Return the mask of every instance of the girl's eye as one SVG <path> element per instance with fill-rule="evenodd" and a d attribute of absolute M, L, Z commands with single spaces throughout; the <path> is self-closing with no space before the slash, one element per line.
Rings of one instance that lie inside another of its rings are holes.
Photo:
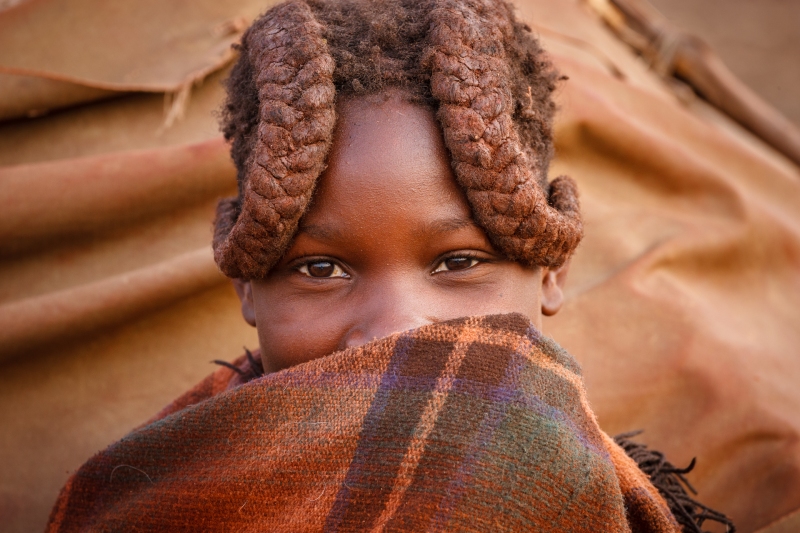
<path fill-rule="evenodd" d="M 434 271 L 433 273 L 447 271 L 456 271 L 469 269 L 479 263 L 480 261 L 473 257 L 456 256 L 445 259 L 441 262 Z"/>
<path fill-rule="evenodd" d="M 339 265 L 330 261 L 322 260 L 317 261 L 312 261 L 301 265 L 298 269 L 299 272 L 313 278 L 343 278 L 348 277 L 347 275 Z"/>

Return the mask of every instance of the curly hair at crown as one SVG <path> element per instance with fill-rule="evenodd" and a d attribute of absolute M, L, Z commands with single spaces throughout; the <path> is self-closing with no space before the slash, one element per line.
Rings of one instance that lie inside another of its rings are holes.
<path fill-rule="evenodd" d="M 547 184 L 547 173 L 552 154 L 553 92 L 559 77 L 527 26 L 515 20 L 511 5 L 501 0 L 293 0 L 274 7 L 257 20 L 242 38 L 239 58 L 227 82 L 228 97 L 222 113 L 222 128 L 237 169 L 239 196 L 220 202 L 214 242 L 215 256 L 222 271 L 231 277 L 262 278 L 285 251 L 312 196 L 316 178 L 323 171 L 335 121 L 335 98 L 350 95 L 375 94 L 389 88 L 401 88 L 408 98 L 436 110 L 459 184 L 465 189 L 473 214 L 494 244 L 510 258 L 528 265 L 556 266 L 566 259 L 580 240 L 581 230 L 574 184 L 565 176 Z"/>

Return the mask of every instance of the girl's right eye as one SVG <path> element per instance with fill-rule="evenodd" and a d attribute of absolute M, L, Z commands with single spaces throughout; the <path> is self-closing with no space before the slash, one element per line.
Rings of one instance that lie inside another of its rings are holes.
<path fill-rule="evenodd" d="M 331 261 L 325 260 L 315 260 L 303 264 L 296 270 L 305 275 L 314 278 L 345 278 L 349 277 L 339 265 Z"/>

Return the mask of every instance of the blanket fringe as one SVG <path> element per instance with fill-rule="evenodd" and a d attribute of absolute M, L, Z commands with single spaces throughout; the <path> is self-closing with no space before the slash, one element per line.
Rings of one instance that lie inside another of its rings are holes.
<path fill-rule="evenodd" d="M 736 529 L 731 519 L 722 513 L 706 506 L 694 499 L 687 493 L 686 488 L 694 495 L 698 493 L 685 477 L 695 466 L 694 458 L 686 468 L 678 468 L 667 461 L 663 453 L 649 449 L 643 444 L 635 442 L 630 439 L 642 433 L 642 429 L 614 436 L 614 440 L 637 464 L 642 471 L 649 476 L 650 480 L 667 502 L 676 520 L 682 527 L 684 533 L 707 533 L 701 528 L 706 521 L 716 522 L 725 525 L 727 533 L 735 533 Z"/>
<path fill-rule="evenodd" d="M 246 347 L 244 349 L 248 364 L 249 365 L 243 365 L 245 368 L 236 365 L 223 360 L 213 360 L 212 363 L 231 369 L 243 378 L 243 384 L 253 379 L 255 379 L 264 375 L 264 371 L 261 364 Z"/>

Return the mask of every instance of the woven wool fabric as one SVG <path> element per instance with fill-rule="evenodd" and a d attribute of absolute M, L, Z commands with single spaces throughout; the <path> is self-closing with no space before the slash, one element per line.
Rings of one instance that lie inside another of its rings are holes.
<path fill-rule="evenodd" d="M 224 367 L 179 399 L 151 422 L 89 460 L 67 483 L 52 513 L 48 531 L 200 530 L 339 531 L 679 531 L 662 498 L 632 461 L 599 428 L 587 402 L 578 364 L 552 341 L 544 337 L 520 314 L 458 319 L 405 332 L 241 384 L 240 376 Z"/>

